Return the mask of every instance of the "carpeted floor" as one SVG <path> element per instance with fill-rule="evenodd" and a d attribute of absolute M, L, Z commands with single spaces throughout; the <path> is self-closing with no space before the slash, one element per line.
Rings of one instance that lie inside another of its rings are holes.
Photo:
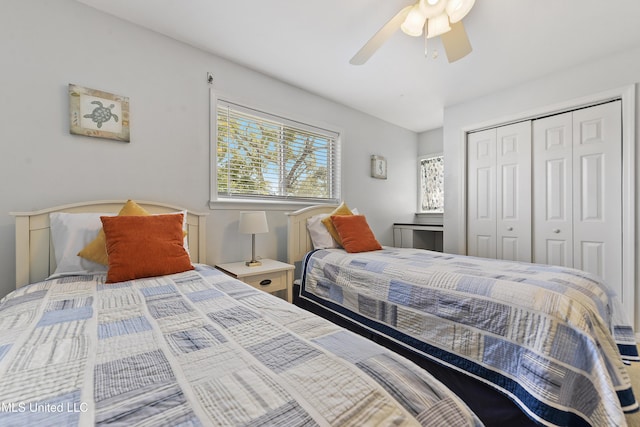
<path fill-rule="evenodd" d="M 637 400 L 640 400 L 640 362 L 636 362 L 627 367 L 631 380 L 635 396 Z M 626 415 L 627 422 L 629 427 L 640 427 L 640 411 L 635 413 Z"/>

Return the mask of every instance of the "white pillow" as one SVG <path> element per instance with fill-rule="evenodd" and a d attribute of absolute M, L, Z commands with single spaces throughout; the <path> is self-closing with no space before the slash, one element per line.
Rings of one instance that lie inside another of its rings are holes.
<path fill-rule="evenodd" d="M 318 214 L 307 219 L 307 226 L 312 242 L 314 249 L 319 249 L 336 248 L 340 247 L 333 237 L 331 235 L 324 224 L 320 222 L 330 214 Z M 353 209 L 352 212 L 355 216 L 358 213 L 357 209 Z"/>
<path fill-rule="evenodd" d="M 181 211 L 175 213 L 182 213 L 183 215 L 183 227 L 182 227 L 184 231 L 187 231 L 187 211 Z M 183 241 L 183 245 L 186 251 L 190 258 L 190 255 L 188 243 L 188 235 L 185 233 Z"/>
<path fill-rule="evenodd" d="M 327 214 L 318 214 L 307 219 L 307 226 L 313 245 L 314 249 L 337 248 L 338 244 L 328 231 L 325 225 L 321 221 L 329 215 Z"/>
<path fill-rule="evenodd" d="M 78 252 L 84 248 L 87 244 L 94 240 L 102 226 L 100 216 L 114 216 L 109 213 L 49 213 L 51 235 L 57 267 L 55 271 L 49 278 L 53 278 L 71 275 L 86 275 L 106 272 L 108 267 L 77 256 Z"/>

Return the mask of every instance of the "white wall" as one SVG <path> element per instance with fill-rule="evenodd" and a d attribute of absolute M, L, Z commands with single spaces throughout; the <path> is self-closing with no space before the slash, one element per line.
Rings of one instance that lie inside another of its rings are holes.
<path fill-rule="evenodd" d="M 52 206 L 90 200 L 129 198 L 160 201 L 210 213 L 207 223 L 208 264 L 239 260 L 250 257 L 250 237 L 236 233 L 238 209 L 209 209 L 209 86 L 206 82 L 206 72 L 214 73 L 216 90 L 280 112 L 329 124 L 343 130 L 343 195 L 348 204 L 364 213 L 381 243 L 392 244 L 392 222 L 410 220 L 415 210 L 416 179 L 415 172 L 416 134 L 183 44 L 102 13 L 72 0 L 1 0 L 0 5 L 0 47 L 2 66 L 2 101 L 0 105 L 0 180 L 2 187 L 0 212 L 0 296 L 10 291 L 15 284 L 14 221 L 8 212 L 36 210 Z M 69 134 L 67 86 L 69 82 L 130 97 L 131 140 L 129 144 Z M 257 236 L 257 255 L 286 260 L 286 218 L 283 211 L 269 211 L 268 217 L 271 233 Z M 370 154 L 386 155 L 388 162 L 388 180 L 377 180 L 369 177 Z"/>
<path fill-rule="evenodd" d="M 634 84 L 640 79 L 640 48 L 604 57 L 600 60 L 537 79 L 533 81 L 462 104 L 445 108 L 444 122 L 445 195 L 444 238 L 444 251 L 452 253 L 465 253 L 464 176 L 464 130 L 495 124 L 527 115 L 531 112 L 542 111 L 545 107 L 568 103 L 574 100 Z M 636 218 L 635 247 L 638 254 L 638 222 L 637 218 L 639 197 L 639 151 L 636 147 Z M 636 142 L 640 120 L 636 106 Z M 636 290 L 638 273 L 636 264 Z M 640 292 L 636 291 L 636 298 L 640 297 Z M 636 319 L 640 319 L 640 313 L 636 313 Z M 640 305 L 636 301 L 636 312 Z M 636 100 L 638 95 L 636 85 Z"/>
<path fill-rule="evenodd" d="M 418 143 L 417 156 L 419 157 L 424 155 L 437 154 L 443 152 L 443 128 L 438 128 L 423 132 L 418 135 Z"/>

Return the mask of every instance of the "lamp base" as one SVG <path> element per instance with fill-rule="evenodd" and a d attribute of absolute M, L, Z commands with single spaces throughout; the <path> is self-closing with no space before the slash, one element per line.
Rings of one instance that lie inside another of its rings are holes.
<path fill-rule="evenodd" d="M 251 267 L 260 266 L 263 264 L 259 261 L 253 260 L 249 261 L 247 261 L 246 260 L 245 265 Z"/>

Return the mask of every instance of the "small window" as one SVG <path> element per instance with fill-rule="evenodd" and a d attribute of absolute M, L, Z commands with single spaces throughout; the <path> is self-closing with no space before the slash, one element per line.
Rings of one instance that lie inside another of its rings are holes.
<path fill-rule="evenodd" d="M 338 133 L 218 99 L 215 106 L 216 116 L 213 179 L 215 191 L 214 200 L 232 199 L 324 202 L 334 203 L 340 201 L 339 140 Z"/>
<path fill-rule="evenodd" d="M 419 158 L 419 212 L 424 213 L 444 213 L 444 160 L 442 155 L 430 155 Z"/>

